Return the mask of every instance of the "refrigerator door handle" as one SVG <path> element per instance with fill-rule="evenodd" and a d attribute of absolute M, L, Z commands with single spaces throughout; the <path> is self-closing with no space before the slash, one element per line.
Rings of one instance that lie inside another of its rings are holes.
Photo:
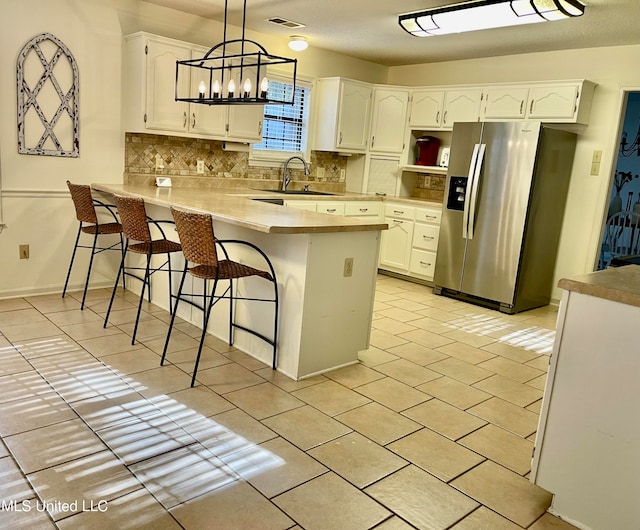
<path fill-rule="evenodd" d="M 472 186 L 470 199 L 468 227 L 468 239 L 473 239 L 476 213 L 478 184 L 480 179 L 480 174 L 486 149 L 486 144 L 480 144 L 475 169 L 473 180 L 471 186 Z"/>
<path fill-rule="evenodd" d="M 467 178 L 467 192 L 472 188 L 475 174 L 476 166 L 480 144 L 475 144 L 472 155 Z M 462 232 L 462 238 L 464 239 L 468 238 L 469 211 L 470 205 L 470 196 L 466 194 L 463 211 Z"/>

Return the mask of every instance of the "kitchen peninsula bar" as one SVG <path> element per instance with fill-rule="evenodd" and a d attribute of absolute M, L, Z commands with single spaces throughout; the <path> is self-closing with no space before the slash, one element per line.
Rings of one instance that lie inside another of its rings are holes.
<path fill-rule="evenodd" d="M 125 184 L 92 184 L 93 190 L 107 194 L 113 193 L 137 196 L 145 199 L 148 215 L 155 219 L 171 219 L 170 206 L 212 214 L 216 238 L 247 240 L 261 248 L 272 260 L 278 280 L 280 301 L 278 354 L 278 370 L 296 380 L 308 377 L 357 362 L 357 352 L 368 348 L 372 316 L 380 234 L 388 226 L 384 223 L 329 215 L 290 208 L 250 199 L 269 197 L 270 193 L 245 189 L 207 190 L 191 188 L 163 188 Z M 261 312 L 238 303 L 236 310 L 237 320 L 268 335 L 272 316 L 270 307 Z M 269 365 L 271 356 L 268 346 L 248 333 L 236 331 L 234 346 Z M 228 305 L 213 309 L 209 332 L 227 341 Z M 168 282 L 155 280 L 152 291 L 152 301 L 168 310 Z M 190 309 L 189 304 L 181 304 L 178 316 L 197 325 L 202 325 L 201 311 Z M 250 255 L 233 254 L 232 258 L 258 267 Z M 256 283 L 246 290 L 254 293 L 262 288 L 259 280 L 247 279 Z M 345 262 L 349 257 L 354 261 L 350 271 Z M 167 237 L 177 239 L 177 234 L 168 231 Z M 193 288 L 198 290 L 200 282 L 194 281 Z M 182 269 L 179 262 L 173 269 Z"/>

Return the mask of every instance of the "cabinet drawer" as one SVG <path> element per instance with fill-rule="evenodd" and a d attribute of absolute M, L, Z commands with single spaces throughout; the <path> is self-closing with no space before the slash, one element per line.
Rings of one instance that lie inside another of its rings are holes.
<path fill-rule="evenodd" d="M 382 212 L 382 201 L 353 201 L 345 203 L 345 216 L 379 216 Z"/>
<path fill-rule="evenodd" d="M 414 228 L 413 243 L 413 247 L 426 250 L 435 251 L 437 250 L 438 239 L 439 235 L 439 226 L 419 223 L 416 223 Z"/>
<path fill-rule="evenodd" d="M 396 218 L 414 220 L 415 216 L 415 212 L 416 208 L 399 204 L 395 204 L 391 203 L 385 205 L 385 218 Z"/>
<path fill-rule="evenodd" d="M 434 252 L 412 249 L 409 269 L 409 273 L 432 280 L 435 268 L 436 253 Z"/>
<path fill-rule="evenodd" d="M 287 200 L 285 202 L 285 206 L 300 209 L 316 212 L 317 208 L 317 204 L 315 201 L 311 201 L 301 200 L 297 201 L 293 200 L 294 201 Z"/>
<path fill-rule="evenodd" d="M 345 215 L 345 204 L 341 202 L 318 202 L 317 207 L 317 212 L 330 214 L 335 215 Z"/>
<path fill-rule="evenodd" d="M 431 223 L 439 225 L 441 221 L 441 210 L 436 208 L 417 208 L 415 218 L 416 221 Z"/>

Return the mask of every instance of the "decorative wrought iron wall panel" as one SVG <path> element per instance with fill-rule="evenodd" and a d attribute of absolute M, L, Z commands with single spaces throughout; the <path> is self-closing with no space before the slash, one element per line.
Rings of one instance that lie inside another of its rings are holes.
<path fill-rule="evenodd" d="M 77 63 L 66 45 L 52 34 L 44 33 L 32 38 L 20 51 L 17 62 L 17 97 L 18 153 L 67 157 L 79 157 L 79 77 Z"/>

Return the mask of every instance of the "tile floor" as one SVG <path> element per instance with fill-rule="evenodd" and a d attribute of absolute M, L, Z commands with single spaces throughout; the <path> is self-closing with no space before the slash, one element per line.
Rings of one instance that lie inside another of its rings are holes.
<path fill-rule="evenodd" d="M 432 295 L 430 288 L 381 275 L 378 281 L 370 350 L 362 352 L 360 364 L 296 383 L 210 336 L 195 388 L 188 388 L 198 330 L 183 321 L 174 335 L 168 365 L 158 366 L 168 314 L 152 305 L 147 306 L 138 333 L 140 343 L 130 346 L 135 297 L 121 294 L 107 330 L 101 326 L 109 293 L 102 289 L 89 293 L 89 307 L 81 311 L 74 293 L 62 299 L 57 295 L 0 301 L 0 527 L 37 529 L 126 528 L 175 529 L 402 529 L 568 529 L 573 527 L 545 513 L 552 495 L 527 481 L 556 315 L 552 307 L 509 316 Z"/>

